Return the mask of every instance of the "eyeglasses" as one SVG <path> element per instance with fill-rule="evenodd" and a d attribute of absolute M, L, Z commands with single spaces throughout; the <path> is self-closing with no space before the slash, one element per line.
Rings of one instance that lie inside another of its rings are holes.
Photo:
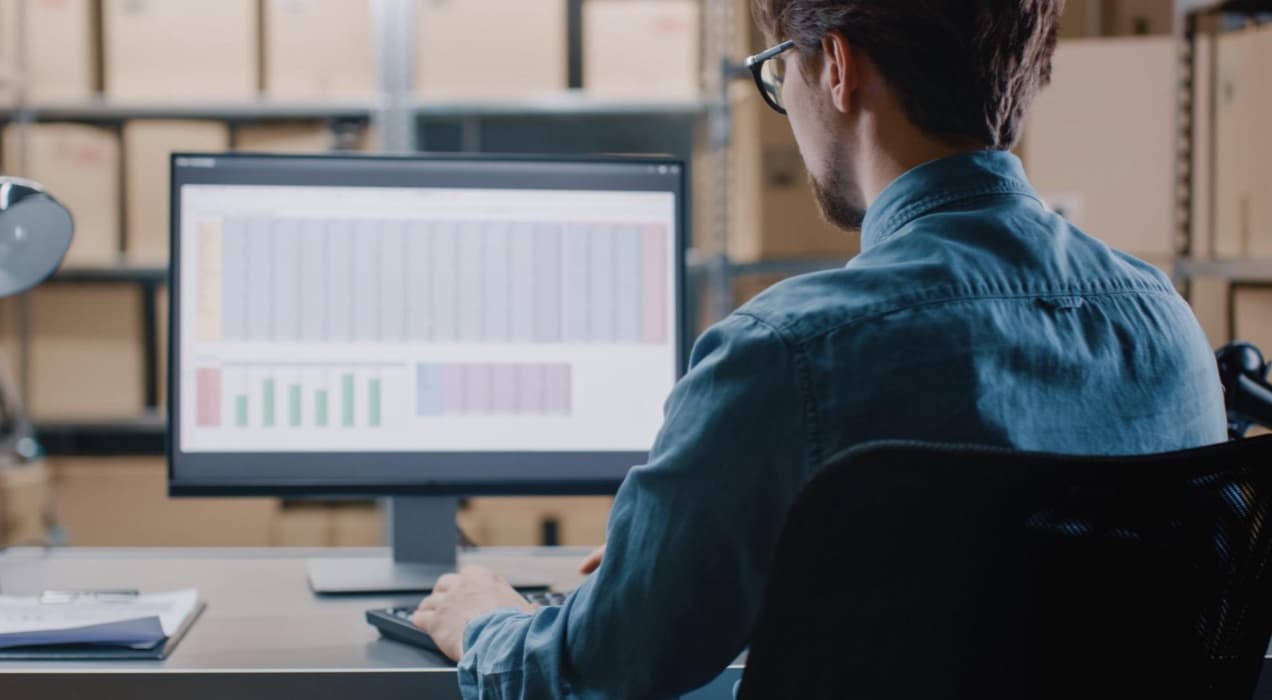
<path fill-rule="evenodd" d="M 785 78 L 785 62 L 772 60 L 780 55 L 796 46 L 795 41 L 786 41 L 764 51 L 747 58 L 745 64 L 750 70 L 757 86 L 766 103 L 773 109 L 784 116 L 787 112 L 782 102 L 782 89 Z"/>

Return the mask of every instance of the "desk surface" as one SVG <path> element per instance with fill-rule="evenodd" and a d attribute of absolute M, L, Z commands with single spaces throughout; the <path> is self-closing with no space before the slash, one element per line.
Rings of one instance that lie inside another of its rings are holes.
<path fill-rule="evenodd" d="M 367 549 L 174 550 L 170 549 L 70 549 L 62 550 L 16 549 L 0 554 L 0 592 L 24 596 L 55 588 L 139 588 L 145 592 L 197 587 L 208 607 L 165 662 L 0 662 L 0 676 L 8 697 L 70 697 L 91 691 L 93 697 L 233 697 L 237 700 L 253 697 L 364 698 L 406 693 L 415 698 L 458 698 L 453 667 L 442 657 L 382 638 L 363 618 L 368 608 L 415 603 L 412 597 L 361 596 L 317 597 L 307 587 L 305 565 L 308 558 L 328 556 L 384 556 L 387 550 Z M 566 591 L 581 581 L 575 567 L 588 550 L 521 548 L 477 550 L 461 554 L 461 562 L 485 564 L 498 571 L 535 575 Z M 703 697 L 732 697 L 722 693 L 740 676 L 740 665 L 703 691 Z"/>

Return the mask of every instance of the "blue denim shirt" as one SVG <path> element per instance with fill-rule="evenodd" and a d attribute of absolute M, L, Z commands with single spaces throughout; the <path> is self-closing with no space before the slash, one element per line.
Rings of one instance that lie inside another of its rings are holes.
<path fill-rule="evenodd" d="M 902 438 L 1087 454 L 1148 453 L 1219 442 L 1227 438 L 1222 393 L 1211 349 L 1190 309 L 1161 272 L 1088 236 L 1042 205 L 1014 155 L 982 151 L 931 162 L 900 176 L 870 208 L 863 226 L 862 253 L 842 269 L 804 276 L 778 284 L 705 333 L 692 352 L 690 369 L 668 400 L 664 425 L 646 465 L 631 469 L 617 496 L 608 526 L 608 550 L 602 565 L 563 605 L 528 614 L 502 609 L 469 624 L 458 677 L 466 698 L 638 698 L 675 696 L 710 681 L 746 647 L 783 517 L 802 485 L 836 452 L 870 440 Z"/>

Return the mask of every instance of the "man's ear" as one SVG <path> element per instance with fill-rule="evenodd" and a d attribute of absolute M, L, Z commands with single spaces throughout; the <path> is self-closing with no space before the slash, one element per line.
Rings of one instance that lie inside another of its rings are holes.
<path fill-rule="evenodd" d="M 860 67 L 852 46 L 840 32 L 833 31 L 826 34 L 822 39 L 823 61 L 822 79 L 824 87 L 829 90 L 832 106 L 841 113 L 846 113 L 851 109 L 854 97 L 860 85 Z"/>

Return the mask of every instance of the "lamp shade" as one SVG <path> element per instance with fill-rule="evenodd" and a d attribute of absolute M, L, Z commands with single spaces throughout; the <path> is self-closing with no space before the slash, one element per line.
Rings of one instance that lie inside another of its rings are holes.
<path fill-rule="evenodd" d="M 10 296 L 28 290 L 48 278 L 57 270 L 71 243 L 74 222 L 69 211 L 35 182 L 13 177 L 0 177 L 0 297 Z"/>

